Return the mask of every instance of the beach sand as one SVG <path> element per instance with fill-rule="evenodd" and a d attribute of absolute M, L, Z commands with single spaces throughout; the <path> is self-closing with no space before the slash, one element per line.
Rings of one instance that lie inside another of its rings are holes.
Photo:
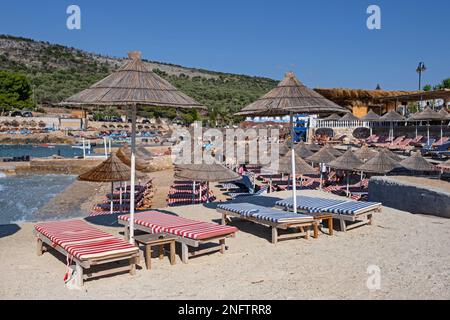
<path fill-rule="evenodd" d="M 66 270 L 64 258 L 50 251 L 39 257 L 35 252 L 35 238 L 32 233 L 34 223 L 24 223 L 19 226 L 0 227 L 0 299 L 227 299 L 450 299 L 450 220 L 431 216 L 415 215 L 384 207 L 381 213 L 375 215 L 373 225 L 360 227 L 346 233 L 336 232 L 332 237 L 322 234 L 316 239 L 299 239 L 284 241 L 274 245 L 269 242 L 270 232 L 268 228 L 247 222 L 233 222 L 240 230 L 235 238 L 227 239 L 228 249 L 225 254 L 216 253 L 191 259 L 188 264 L 182 264 L 177 255 L 177 265 L 171 266 L 167 258 L 161 260 L 153 259 L 151 271 L 139 267 L 136 276 L 123 274 L 86 281 L 82 291 L 66 289 L 62 278 Z M 164 209 L 182 216 L 207 221 L 216 220 L 221 217 L 213 208 L 198 205 Z M 367 269 L 371 265 L 377 265 L 381 271 L 381 290 L 369 290 L 365 284 L 368 278 Z M 267 203 L 289 196 L 291 192 L 280 192 L 260 199 Z M 99 225 L 98 227 L 121 237 L 121 227 Z M 300 191 L 304 194 L 336 197 L 319 191 Z"/>

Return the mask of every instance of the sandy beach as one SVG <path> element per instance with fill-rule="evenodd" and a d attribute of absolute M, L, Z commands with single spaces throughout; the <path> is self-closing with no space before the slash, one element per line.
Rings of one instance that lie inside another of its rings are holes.
<path fill-rule="evenodd" d="M 17 227 L 0 226 L 0 299 L 203 299 L 450 299 L 450 258 L 448 251 L 450 244 L 450 220 L 436 217 L 416 215 L 384 207 L 382 212 L 374 216 L 374 225 L 361 227 L 345 233 L 337 232 L 331 237 L 321 233 L 318 239 L 297 239 L 284 241 L 274 245 L 269 242 L 270 229 L 252 223 L 237 221 L 232 223 L 240 229 L 236 237 L 227 240 L 228 249 L 224 255 L 218 253 L 190 259 L 189 264 L 182 264 L 178 255 L 176 265 L 171 266 L 167 258 L 162 260 L 152 259 L 153 270 L 143 269 L 143 258 L 136 275 L 123 274 L 86 281 L 83 291 L 69 290 L 64 286 L 63 277 L 66 270 L 65 259 L 52 251 L 39 257 L 35 254 L 35 239 L 32 233 L 34 223 L 24 223 Z M 220 217 L 211 204 L 163 209 L 182 216 L 207 221 L 217 221 Z M 370 291 L 366 285 L 369 265 L 377 265 L 381 271 L 381 290 Z M 88 219 L 100 228 L 121 237 L 122 228 L 114 225 L 112 220 L 104 217 L 100 219 Z M 279 192 L 259 199 L 266 205 L 289 196 L 290 192 Z M 302 194 L 330 197 L 335 196 L 317 191 L 301 191 Z"/>

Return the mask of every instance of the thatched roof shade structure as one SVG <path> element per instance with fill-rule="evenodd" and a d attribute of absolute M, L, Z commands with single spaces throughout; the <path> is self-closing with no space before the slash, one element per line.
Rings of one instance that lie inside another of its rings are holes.
<path fill-rule="evenodd" d="M 396 161 L 391 158 L 382 151 L 380 151 L 377 155 L 361 166 L 358 169 L 365 172 L 378 173 L 385 174 L 397 168 L 401 167 L 401 165 Z"/>
<path fill-rule="evenodd" d="M 377 155 L 378 152 L 376 150 L 372 149 L 371 150 L 368 146 L 364 145 L 364 146 L 357 150 L 354 154 L 361 160 L 365 161 L 370 159 Z"/>
<path fill-rule="evenodd" d="M 393 110 L 390 111 L 381 117 L 380 117 L 379 121 L 392 122 L 404 121 L 405 119 L 404 117 L 395 111 Z"/>
<path fill-rule="evenodd" d="M 182 92 L 149 69 L 140 59 L 140 52 L 130 52 L 128 62 L 116 71 L 88 88 L 64 100 L 60 105 L 92 105 L 117 106 L 121 107 L 129 105 L 134 105 L 160 107 L 191 108 L 204 109 L 207 108 Z"/>
<path fill-rule="evenodd" d="M 441 115 L 443 120 L 450 120 L 450 113 L 444 108 L 442 108 L 438 113 Z"/>
<path fill-rule="evenodd" d="M 352 114 L 350 113 L 348 113 L 343 116 L 343 117 L 338 120 L 341 121 L 359 121 L 360 119 Z"/>
<path fill-rule="evenodd" d="M 321 149 L 313 155 L 305 159 L 305 160 L 316 163 L 328 163 L 334 160 L 336 157 L 329 152 L 326 148 L 323 148 Z"/>
<path fill-rule="evenodd" d="M 316 144 L 318 143 L 313 142 L 305 146 L 310 150 L 310 151 L 315 152 L 319 151 L 321 149 L 320 145 Z"/>
<path fill-rule="evenodd" d="M 78 180 L 84 181 L 97 182 L 111 182 L 128 181 L 130 178 L 130 168 L 126 165 L 113 153 L 107 160 L 103 162 L 99 165 L 92 169 L 78 176 Z"/>
<path fill-rule="evenodd" d="M 377 114 L 371 109 L 370 110 L 366 115 L 361 118 L 362 121 L 378 121 L 380 118 L 381 117 Z"/>
<path fill-rule="evenodd" d="M 327 99 L 318 93 L 302 84 L 295 76 L 293 72 L 288 72 L 278 86 L 254 102 L 242 109 L 237 115 L 241 115 L 256 116 L 260 115 L 267 116 L 281 116 L 291 113 L 308 113 L 312 114 L 329 113 L 346 113 L 348 110 Z"/>
<path fill-rule="evenodd" d="M 440 114 L 440 113 L 433 110 L 429 107 L 427 107 L 421 112 L 416 113 L 412 116 L 412 120 L 419 121 L 439 121 L 444 119 L 443 115 Z"/>
<path fill-rule="evenodd" d="M 400 162 L 400 166 L 401 165 L 407 169 L 412 171 L 416 171 L 429 172 L 437 171 L 436 167 L 423 158 L 420 152 L 421 151 L 418 151 L 414 153 L 409 157 Z"/>
<path fill-rule="evenodd" d="M 296 153 L 299 157 L 303 158 L 307 158 L 313 155 L 313 152 L 308 149 L 303 141 L 302 141 L 294 147 Z"/>
<path fill-rule="evenodd" d="M 398 162 L 402 160 L 402 158 L 387 148 L 380 147 L 379 149 L 378 147 L 378 152 L 382 152 L 389 157 L 394 160 Z"/>
<path fill-rule="evenodd" d="M 330 144 L 326 144 L 323 148 L 325 148 L 328 152 L 332 154 L 333 156 L 338 157 L 342 155 L 342 152 L 336 149 Z"/>
<path fill-rule="evenodd" d="M 180 179 L 184 179 L 192 181 L 222 182 L 236 181 L 242 178 L 239 174 L 235 172 L 220 164 L 192 164 L 190 165 L 184 165 L 181 171 L 180 171 L 175 174 L 175 178 Z"/>
<path fill-rule="evenodd" d="M 317 174 L 317 171 L 300 157 L 295 157 L 296 173 L 297 174 L 306 175 L 313 174 Z M 279 167 L 278 172 L 282 173 L 291 174 L 292 172 L 291 159 L 291 155 L 289 154 L 279 159 Z"/>
<path fill-rule="evenodd" d="M 328 163 L 328 166 L 333 168 L 336 169 L 350 171 L 357 170 L 357 168 L 361 166 L 363 163 L 353 152 L 353 151 L 349 149 L 343 155 Z"/>
<path fill-rule="evenodd" d="M 429 91 L 424 91 L 402 94 L 388 96 L 381 99 L 382 101 L 386 101 L 409 102 L 415 102 L 424 100 L 443 99 L 450 100 L 450 89 L 445 88 L 437 90 Z"/>
<path fill-rule="evenodd" d="M 329 116 L 323 119 L 324 120 L 329 120 L 333 121 L 340 120 L 341 118 L 341 116 L 337 115 L 339 114 L 334 113 Z"/>

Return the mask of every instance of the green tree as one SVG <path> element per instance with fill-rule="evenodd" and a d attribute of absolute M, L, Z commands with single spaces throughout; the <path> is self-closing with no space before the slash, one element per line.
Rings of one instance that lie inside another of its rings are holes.
<path fill-rule="evenodd" d="M 7 71 L 0 70 L 0 108 L 4 111 L 9 111 L 13 109 L 25 109 L 23 108 L 32 109 L 35 105 L 35 104 L 32 98 L 32 89 L 30 84 L 27 79 L 24 75 Z"/>

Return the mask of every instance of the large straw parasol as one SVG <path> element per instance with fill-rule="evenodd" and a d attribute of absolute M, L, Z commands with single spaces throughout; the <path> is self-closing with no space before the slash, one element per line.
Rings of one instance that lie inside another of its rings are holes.
<path fill-rule="evenodd" d="M 86 89 L 64 100 L 60 105 L 80 106 L 78 105 L 97 106 L 118 106 L 131 108 L 132 120 L 131 147 L 131 190 L 135 189 L 135 167 L 136 135 L 136 110 L 138 106 L 183 108 L 190 109 L 206 109 L 206 108 L 182 92 L 147 68 L 140 58 L 140 52 L 130 52 L 128 55 L 130 59 L 123 66 L 113 73 Z M 134 192 L 130 193 L 130 243 L 134 243 Z"/>
<path fill-rule="evenodd" d="M 322 148 L 325 148 L 328 152 L 332 154 L 333 156 L 338 157 L 342 155 L 342 152 L 333 147 L 331 144 L 327 144 Z"/>
<path fill-rule="evenodd" d="M 296 184 L 296 176 L 292 175 L 292 154 L 288 154 L 279 159 L 279 163 L 278 172 L 283 173 L 289 174 L 292 184 Z M 316 174 L 316 170 L 300 157 L 298 156 L 294 158 L 295 163 L 295 167 L 296 173 L 300 174 L 301 178 L 301 185 L 303 180 L 303 175 Z"/>
<path fill-rule="evenodd" d="M 429 107 L 426 107 L 422 112 L 418 112 L 414 114 L 411 118 L 412 121 L 426 121 L 427 125 L 427 144 L 430 144 L 430 139 L 429 122 L 432 121 L 441 121 L 441 125 L 443 119 L 444 121 L 444 117 L 439 113 L 433 110 Z M 442 129 L 441 131 L 441 139 L 442 137 Z"/>
<path fill-rule="evenodd" d="M 341 118 L 338 114 L 334 113 L 329 116 L 323 119 L 324 120 L 336 121 L 341 119 Z"/>
<path fill-rule="evenodd" d="M 322 176 L 323 178 L 322 166 L 334 160 L 335 156 L 328 151 L 325 147 L 321 149 L 313 155 L 305 159 L 308 161 L 315 163 L 319 163 L 320 179 L 320 190 L 322 187 Z"/>
<path fill-rule="evenodd" d="M 303 158 L 307 158 L 313 155 L 313 152 L 308 149 L 303 141 L 302 141 L 294 147 L 296 153 L 299 157 Z"/>
<path fill-rule="evenodd" d="M 375 122 L 379 121 L 380 117 L 379 115 L 375 113 L 371 108 L 370 111 L 364 116 L 360 119 L 363 121 L 369 122 L 370 134 L 371 136 L 373 132 L 372 123 Z"/>
<path fill-rule="evenodd" d="M 328 166 L 332 168 L 347 171 L 346 179 L 347 181 L 347 195 L 349 192 L 349 172 L 352 171 L 358 170 L 358 166 L 359 168 L 363 163 L 353 152 L 351 149 L 348 149 L 343 155 L 328 163 Z"/>
<path fill-rule="evenodd" d="M 316 144 L 318 143 L 312 142 L 310 144 L 306 145 L 309 150 L 313 152 L 316 152 L 320 150 L 321 149 L 320 145 Z"/>
<path fill-rule="evenodd" d="M 343 116 L 343 117 L 338 120 L 340 121 L 360 121 L 360 119 L 351 113 L 348 113 Z"/>
<path fill-rule="evenodd" d="M 419 150 L 415 152 L 409 157 L 400 162 L 400 166 L 401 165 L 407 169 L 413 171 L 430 172 L 437 171 L 436 167 L 430 163 L 424 158 L 422 156 Z"/>
<path fill-rule="evenodd" d="M 394 138 L 394 130 L 393 123 L 396 122 L 404 121 L 406 119 L 405 118 L 394 110 L 392 110 L 390 111 L 381 117 L 380 117 L 379 121 L 384 122 L 389 122 L 390 124 L 390 128 L 389 135 L 391 143 L 393 142 Z"/>
<path fill-rule="evenodd" d="M 306 87 L 296 78 L 293 72 L 288 72 L 283 80 L 279 83 L 277 87 L 271 90 L 266 94 L 254 102 L 242 109 L 237 115 L 270 116 L 290 115 L 291 139 L 291 156 L 292 175 L 295 176 L 295 166 L 294 135 L 293 117 L 294 113 L 312 114 L 331 113 L 347 113 L 348 110 L 327 99 L 315 91 Z M 293 204 L 294 212 L 297 212 L 296 195 L 296 185 L 294 182 L 292 189 L 294 202 Z"/>
<path fill-rule="evenodd" d="M 360 170 L 365 172 L 380 173 L 385 174 L 397 168 L 402 167 L 399 163 L 390 157 L 386 154 L 383 148 L 377 155 L 358 168 Z"/>
<path fill-rule="evenodd" d="M 97 182 L 111 182 L 111 195 L 114 191 L 114 182 L 121 182 L 130 180 L 131 175 L 130 168 L 126 165 L 117 157 L 115 153 L 112 153 L 108 159 L 100 164 L 94 168 L 78 176 L 78 180 L 84 181 Z M 111 196 L 111 213 L 113 213 L 113 196 Z M 121 193 L 120 198 L 121 200 Z"/>
<path fill-rule="evenodd" d="M 358 158 L 364 162 L 374 157 L 378 152 L 375 150 L 371 149 L 366 145 L 364 145 L 354 153 Z"/>
<path fill-rule="evenodd" d="M 382 151 L 388 156 L 392 159 L 398 162 L 402 160 L 402 158 L 387 148 L 381 147 L 377 149 L 380 153 Z"/>
<path fill-rule="evenodd" d="M 175 173 L 174 177 L 178 179 L 184 179 L 189 180 L 194 182 L 193 187 L 195 191 L 195 182 L 197 181 L 202 182 L 206 181 L 208 184 L 207 194 L 209 194 L 209 182 L 225 182 L 234 181 L 242 179 L 242 176 L 235 172 L 229 169 L 223 165 L 216 163 L 211 164 L 196 164 L 182 165 L 180 168 L 181 170 Z M 200 192 L 199 194 L 200 200 L 202 196 L 200 187 Z"/>

